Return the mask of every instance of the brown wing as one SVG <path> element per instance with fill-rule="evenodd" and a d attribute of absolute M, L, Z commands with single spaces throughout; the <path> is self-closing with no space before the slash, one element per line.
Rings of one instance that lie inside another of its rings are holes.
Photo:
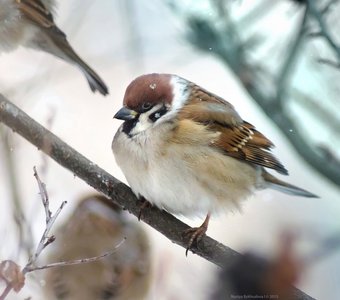
<path fill-rule="evenodd" d="M 231 104 L 219 97 L 210 93 L 193 84 L 191 94 L 189 99 L 193 99 L 179 112 L 179 119 L 190 119 L 198 123 L 205 125 L 207 129 L 216 132 L 220 132 L 219 137 L 211 141 L 211 146 L 218 148 L 223 151 L 226 155 L 258 165 L 273 169 L 283 174 L 288 174 L 288 172 L 280 162 L 270 153 L 270 149 L 274 147 L 273 143 L 262 134 L 256 130 L 254 126 L 242 120 Z"/>
<path fill-rule="evenodd" d="M 51 13 L 40 0 L 16 0 L 18 6 L 23 15 L 34 23 L 42 27 L 48 28 L 53 27 L 55 26 L 52 14 Z"/>

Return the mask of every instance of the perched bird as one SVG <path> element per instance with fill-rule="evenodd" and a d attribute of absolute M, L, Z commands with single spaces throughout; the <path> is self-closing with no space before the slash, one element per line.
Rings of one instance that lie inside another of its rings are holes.
<path fill-rule="evenodd" d="M 125 238 L 125 242 L 119 246 L 114 253 L 94 262 L 83 264 L 46 269 L 45 278 L 46 283 L 44 287 L 45 299 L 80 300 L 117 300 L 144 299 L 149 291 L 151 272 L 151 264 L 149 242 L 145 232 L 138 223 L 131 220 L 128 215 L 103 196 L 93 195 L 83 199 L 66 222 L 55 234 L 56 240 L 50 245 L 51 251 L 47 258 L 46 263 L 51 263 L 99 256 L 111 250 Z"/>
<path fill-rule="evenodd" d="M 75 65 L 83 72 L 88 82 L 90 87 L 93 92 L 98 91 L 103 95 L 108 95 L 108 88 L 101 78 L 79 57 L 68 42 L 66 36 L 56 25 L 52 14 L 55 3 L 55 0 L 0 0 L 0 52 L 7 51 L 11 51 L 15 49 L 20 45 L 26 47 L 44 51 Z"/>
<path fill-rule="evenodd" d="M 243 120 L 230 103 L 195 84 L 179 76 L 167 74 L 148 74 L 137 78 L 127 87 L 123 102 L 123 106 L 114 117 L 125 121 L 120 127 L 114 137 L 112 144 L 112 149 L 117 163 L 120 167 L 133 191 L 139 197 L 143 197 L 151 203 L 172 213 L 184 215 L 206 214 L 206 218 L 202 225 L 187 232 L 190 236 L 187 252 L 193 242 L 199 240 L 207 229 L 211 212 L 218 212 L 224 209 L 238 208 L 241 202 L 258 189 L 273 188 L 289 194 L 307 197 L 316 197 L 314 194 L 278 179 L 266 171 L 266 167 L 285 175 L 289 174 L 284 166 L 270 153 L 273 143 L 262 134 L 251 124 Z"/>

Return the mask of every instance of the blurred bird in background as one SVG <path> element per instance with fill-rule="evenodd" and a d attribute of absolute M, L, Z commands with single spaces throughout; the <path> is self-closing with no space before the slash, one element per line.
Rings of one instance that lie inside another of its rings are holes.
<path fill-rule="evenodd" d="M 144 299 L 148 294 L 151 275 L 151 266 L 149 242 L 147 237 L 140 224 L 130 220 L 127 215 L 117 206 L 101 195 L 92 195 L 82 199 L 76 209 L 63 226 L 55 232 L 56 241 L 50 245 L 51 251 L 47 258 L 47 263 L 66 261 L 99 256 L 115 248 L 125 237 L 126 241 L 112 254 L 94 262 L 83 264 L 53 268 L 46 270 L 44 292 L 45 299 L 81 300 Z"/>
<path fill-rule="evenodd" d="M 94 92 L 98 91 L 103 95 L 108 95 L 108 88 L 104 82 L 95 71 L 90 68 L 76 53 L 68 42 L 65 34 L 54 24 L 53 11 L 55 4 L 55 0 L 0 0 L 0 52 L 15 50 L 20 45 L 26 47 L 44 51 L 68 62 L 78 67 L 82 71 L 86 78 L 92 91 Z"/>
<path fill-rule="evenodd" d="M 225 265 L 219 273 L 218 279 L 216 285 L 210 298 L 212 300 L 241 299 L 249 298 L 276 299 L 287 299 L 291 300 L 298 299 L 296 295 L 294 285 L 300 280 L 304 267 L 301 258 L 299 260 L 293 247 L 294 240 L 292 234 L 285 234 L 281 237 L 279 250 L 275 258 L 268 259 L 250 252 L 238 257 L 231 263 L 227 260 Z"/>

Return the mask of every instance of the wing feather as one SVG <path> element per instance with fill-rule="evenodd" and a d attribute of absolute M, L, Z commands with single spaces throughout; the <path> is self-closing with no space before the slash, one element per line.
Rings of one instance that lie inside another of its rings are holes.
<path fill-rule="evenodd" d="M 50 28 L 55 26 L 54 19 L 53 21 L 53 16 L 51 13 L 40 0 L 16 0 L 18 6 L 20 10 L 26 18 L 27 18 L 38 25 L 45 28 Z"/>
<path fill-rule="evenodd" d="M 288 171 L 270 151 L 275 145 L 261 133 L 255 129 L 254 125 L 242 120 L 231 104 L 216 95 L 212 94 L 193 84 L 191 94 L 189 97 L 190 101 L 181 109 L 178 116 L 180 121 L 187 120 L 191 120 L 204 126 L 208 131 L 221 133 L 213 137 L 210 143 L 210 147 L 215 147 L 222 151 L 226 155 L 260 166 L 273 169 L 280 173 L 287 175 Z"/>

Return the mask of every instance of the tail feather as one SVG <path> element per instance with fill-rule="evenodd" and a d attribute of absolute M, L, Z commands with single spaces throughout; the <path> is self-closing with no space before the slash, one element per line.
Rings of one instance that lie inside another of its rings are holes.
<path fill-rule="evenodd" d="M 293 185 L 280 180 L 270 174 L 264 170 L 263 171 L 262 176 L 264 179 L 268 187 L 272 188 L 281 192 L 291 195 L 306 197 L 311 198 L 318 198 L 320 197 L 303 189 Z"/>
<path fill-rule="evenodd" d="M 72 63 L 76 64 L 81 70 L 84 74 L 88 82 L 92 92 L 98 91 L 104 96 L 108 94 L 108 88 L 104 82 L 95 71 L 88 66 L 75 52 L 71 47 L 70 44 L 66 51 L 64 51 Z"/>
<path fill-rule="evenodd" d="M 104 82 L 89 66 L 84 63 L 82 64 L 84 65 L 79 64 L 79 66 L 83 72 L 89 84 L 91 91 L 94 92 L 97 90 L 103 95 L 105 96 L 106 95 L 109 93 L 108 88 Z"/>
<path fill-rule="evenodd" d="M 84 74 L 92 91 L 93 92 L 98 91 L 104 96 L 109 93 L 108 88 L 104 82 L 96 72 L 88 65 L 83 61 L 73 49 L 66 39 L 66 35 L 58 28 L 55 25 L 52 29 L 46 30 L 47 34 L 45 37 L 46 41 L 50 40 L 52 43 L 52 45 L 47 43 L 43 49 L 45 51 L 50 53 L 79 67 Z"/>

